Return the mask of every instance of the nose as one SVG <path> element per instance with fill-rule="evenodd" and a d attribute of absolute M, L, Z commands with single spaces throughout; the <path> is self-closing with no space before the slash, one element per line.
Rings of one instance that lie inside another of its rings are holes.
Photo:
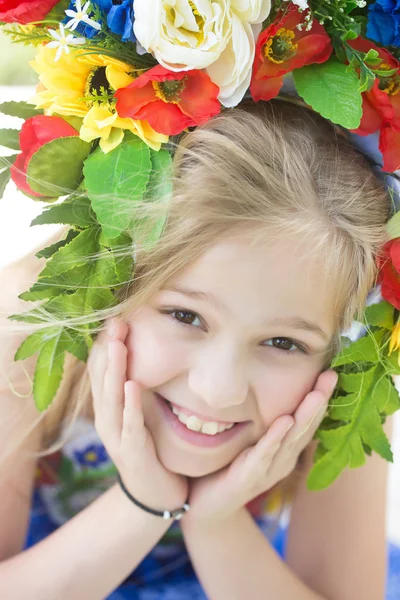
<path fill-rule="evenodd" d="M 224 343 L 205 348 L 196 356 L 194 363 L 190 369 L 188 379 L 188 385 L 191 391 L 202 399 L 205 403 L 215 408 L 226 408 L 243 403 L 247 398 L 249 386 L 248 378 L 246 374 L 245 357 L 230 343 Z"/>

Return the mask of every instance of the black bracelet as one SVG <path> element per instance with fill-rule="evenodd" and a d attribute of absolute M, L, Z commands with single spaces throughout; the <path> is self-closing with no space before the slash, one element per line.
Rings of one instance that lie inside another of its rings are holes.
<path fill-rule="evenodd" d="M 136 505 L 140 508 L 147 512 L 159 517 L 166 519 L 180 520 L 184 514 L 188 511 L 190 507 L 187 500 L 181 509 L 179 508 L 172 511 L 167 510 L 163 511 L 158 511 L 150 508 L 144 505 L 134 498 L 130 493 L 125 486 L 118 471 L 117 474 L 118 481 L 122 489 L 129 499 Z"/>

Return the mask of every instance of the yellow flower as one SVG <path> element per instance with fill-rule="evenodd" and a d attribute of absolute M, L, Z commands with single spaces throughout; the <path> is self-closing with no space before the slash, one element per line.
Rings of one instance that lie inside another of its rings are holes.
<path fill-rule="evenodd" d="M 156 133 L 146 121 L 138 121 L 128 118 L 120 118 L 115 108 L 112 95 L 114 91 L 131 83 L 137 74 L 131 65 L 106 56 L 95 54 L 84 55 L 82 50 L 71 50 L 69 54 L 63 53 L 58 62 L 54 62 L 55 50 L 46 46 L 40 47 L 34 60 L 30 64 L 39 76 L 40 83 L 35 95 L 29 100 L 38 108 L 42 108 L 47 115 L 55 114 L 66 116 L 75 116 L 83 119 L 80 134 L 81 139 L 89 142 L 100 137 L 100 146 L 104 152 L 108 152 L 116 147 L 123 139 L 125 129 L 137 135 L 154 150 L 159 150 L 162 143 L 168 142 L 168 136 Z"/>
<path fill-rule="evenodd" d="M 85 116 L 83 120 L 83 124 L 80 130 L 80 137 L 85 141 L 90 142 L 96 138 L 100 138 L 100 146 L 104 153 L 111 151 L 120 144 L 124 136 L 123 130 L 126 129 L 137 135 L 153 149 L 158 150 L 161 144 L 168 140 L 168 136 L 163 135 L 154 131 L 146 121 L 135 121 L 129 118 L 122 118 L 116 113 L 103 106 L 93 106 Z"/>
<path fill-rule="evenodd" d="M 400 347 L 400 322 L 398 322 L 393 328 L 389 344 L 389 354 L 391 354 L 394 350 L 398 350 Z M 400 363 L 400 354 L 399 356 L 399 365 Z"/>

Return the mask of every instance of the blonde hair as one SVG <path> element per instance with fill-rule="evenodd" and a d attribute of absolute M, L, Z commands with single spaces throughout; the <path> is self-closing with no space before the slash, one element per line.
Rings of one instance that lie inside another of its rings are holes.
<path fill-rule="evenodd" d="M 328 122 L 309 110 L 277 100 L 269 103 L 245 103 L 239 108 L 226 110 L 203 126 L 182 136 L 175 148 L 172 172 L 172 194 L 167 208 L 164 201 L 149 203 L 145 208 L 148 224 L 166 210 L 166 223 L 160 239 L 151 249 L 137 239 L 135 277 L 118 292 L 120 304 L 100 315 L 102 319 L 117 315 L 124 318 L 141 305 L 169 279 L 190 264 L 218 239 L 252 227 L 260 238 L 273 232 L 313 239 L 314 253 L 325 260 L 327 274 L 338 292 L 335 303 L 338 331 L 349 326 L 353 318 L 362 312 L 367 294 L 374 283 L 376 275 L 375 260 L 378 251 L 385 240 L 385 223 L 389 217 L 390 205 L 388 194 L 383 184 L 374 173 L 368 161 Z M 39 456 L 49 454 L 62 446 L 65 438 L 58 440 L 60 424 L 66 416 L 72 417 L 71 424 L 90 399 L 91 390 L 86 366 L 67 354 L 63 380 L 52 405 L 38 417 L 38 423 L 44 421 L 43 446 Z M 15 441 L 13 451 L 23 444 L 23 437 Z M 84 319 L 95 321 L 100 317 L 97 313 Z"/>

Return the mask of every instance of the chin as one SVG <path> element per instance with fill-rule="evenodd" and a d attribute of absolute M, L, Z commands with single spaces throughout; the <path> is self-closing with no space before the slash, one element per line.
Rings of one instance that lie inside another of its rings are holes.
<path fill-rule="evenodd" d="M 216 464 L 210 465 L 210 460 L 205 459 L 201 460 L 201 456 L 197 459 L 192 456 L 184 457 L 186 456 L 166 455 L 160 455 L 160 461 L 164 467 L 170 471 L 181 475 L 194 478 L 208 475 L 224 467 L 227 463 L 219 465 Z"/>

